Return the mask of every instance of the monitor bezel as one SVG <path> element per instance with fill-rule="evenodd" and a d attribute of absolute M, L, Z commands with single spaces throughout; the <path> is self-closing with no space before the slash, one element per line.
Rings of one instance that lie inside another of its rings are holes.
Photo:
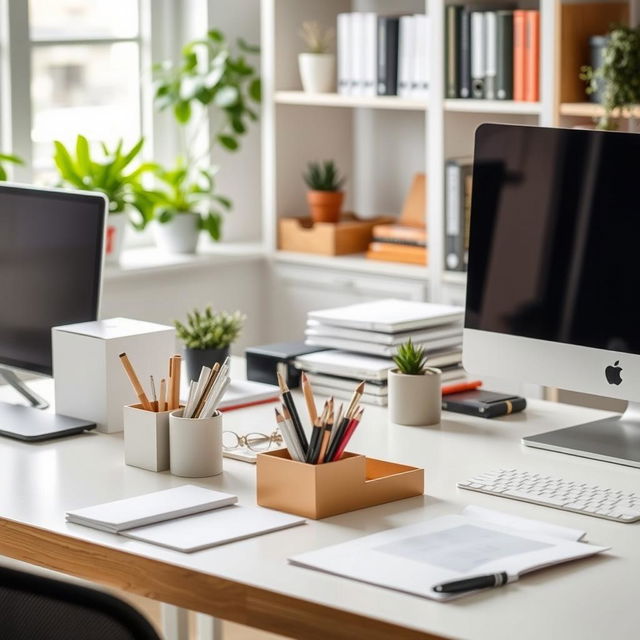
<path fill-rule="evenodd" d="M 5 182 L 0 184 L 0 196 L 4 193 L 21 194 L 45 198 L 52 198 L 60 201 L 91 202 L 94 206 L 101 202 L 100 214 L 102 218 L 101 222 L 98 226 L 98 234 L 96 239 L 100 246 L 94 268 L 94 274 L 98 282 L 95 299 L 92 306 L 94 310 L 95 319 L 99 319 L 101 306 L 105 252 L 105 242 L 108 214 L 109 201 L 105 194 L 97 192 L 57 188 L 48 188 L 19 183 Z M 30 362 L 12 359 L 4 356 L 0 350 L 0 366 L 6 366 L 49 376 L 53 375 L 53 366 L 48 367 Z"/>

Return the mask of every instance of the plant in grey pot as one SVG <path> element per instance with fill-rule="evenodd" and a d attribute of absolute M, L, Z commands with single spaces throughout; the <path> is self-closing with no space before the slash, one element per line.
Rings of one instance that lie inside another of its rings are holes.
<path fill-rule="evenodd" d="M 175 324 L 177 335 L 184 344 L 184 355 L 188 380 L 198 380 L 202 366 L 212 367 L 217 361 L 221 364 L 229 354 L 229 346 L 239 337 L 247 317 L 239 311 L 231 313 L 224 311 L 214 312 L 210 306 L 203 311 L 195 310 L 187 314 L 186 324 L 176 320 Z"/>
<path fill-rule="evenodd" d="M 440 420 L 442 399 L 441 392 L 441 373 L 439 369 L 426 366 L 427 358 L 422 347 L 416 347 L 410 339 L 407 343 L 400 345 L 393 359 L 398 368 L 389 371 L 388 382 L 388 400 L 390 417 L 391 421 L 398 424 L 414 426 L 426 426 L 438 424 Z"/>

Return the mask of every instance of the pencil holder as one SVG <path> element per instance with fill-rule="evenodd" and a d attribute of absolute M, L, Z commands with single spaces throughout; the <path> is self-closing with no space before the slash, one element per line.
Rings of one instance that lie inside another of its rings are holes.
<path fill-rule="evenodd" d="M 183 409 L 172 411 L 169 418 L 170 468 L 172 475 L 184 477 L 207 477 L 220 474 L 223 470 L 222 427 L 222 414 L 218 412 L 210 418 L 182 418 Z"/>
<path fill-rule="evenodd" d="M 257 458 L 257 501 L 259 505 L 313 519 L 318 519 L 388 502 L 424 494 L 424 469 L 379 460 L 345 452 L 339 461 L 315 465 L 298 462 L 291 459 L 286 448 L 259 454 Z"/>
<path fill-rule="evenodd" d="M 125 464 L 156 472 L 169 469 L 169 419 L 170 411 L 154 412 L 143 409 L 141 404 L 125 406 L 123 412 Z"/>

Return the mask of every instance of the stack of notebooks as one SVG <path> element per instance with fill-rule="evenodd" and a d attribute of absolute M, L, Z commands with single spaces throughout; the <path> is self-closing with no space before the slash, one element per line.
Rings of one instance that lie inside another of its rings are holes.
<path fill-rule="evenodd" d="M 536 10 L 483 10 L 474 5 L 447 5 L 446 13 L 446 98 L 509 100 L 535 102 L 539 101 L 540 12 Z"/>
<path fill-rule="evenodd" d="M 408 98 L 424 99 L 428 96 L 429 80 L 428 57 L 430 38 L 430 24 L 428 15 L 379 16 L 371 12 L 353 12 L 338 14 L 337 27 L 338 93 L 346 95 L 374 96 L 379 95 L 397 95 Z"/>
<path fill-rule="evenodd" d="M 184 485 L 179 487 L 71 511 L 66 514 L 66 521 L 182 552 L 192 552 L 302 524 L 304 519 L 264 508 L 238 506 L 236 496 L 191 485 Z"/>
<path fill-rule="evenodd" d="M 399 345 L 411 338 L 413 343 L 423 347 L 428 357 L 427 365 L 442 369 L 444 382 L 465 378 L 461 365 L 461 349 L 463 309 L 458 307 L 389 299 L 308 313 L 306 336 L 306 344 L 328 348 L 328 350 L 298 356 L 295 364 L 307 373 L 315 391 L 320 394 L 349 399 L 354 383 L 365 380 L 365 387 L 362 402 L 383 406 L 387 404 L 387 373 L 394 365 L 392 358 Z"/>
<path fill-rule="evenodd" d="M 411 187 L 403 205 L 403 209 L 397 224 L 380 224 L 373 227 L 373 240 L 370 244 L 367 253 L 367 259 L 427 265 L 427 232 L 424 224 L 426 205 L 426 174 L 416 174 L 413 179 Z"/>

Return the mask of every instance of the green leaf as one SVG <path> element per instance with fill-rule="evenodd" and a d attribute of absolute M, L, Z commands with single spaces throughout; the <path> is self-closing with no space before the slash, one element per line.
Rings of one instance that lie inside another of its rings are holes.
<path fill-rule="evenodd" d="M 255 102 L 260 103 L 262 98 L 261 82 L 260 78 L 256 78 L 251 81 L 248 88 L 249 95 Z"/>
<path fill-rule="evenodd" d="M 56 140 L 54 143 L 55 150 L 54 161 L 60 173 L 63 180 L 79 188 L 85 188 L 85 184 L 82 178 L 77 172 L 70 155 L 66 148 L 61 142 Z"/>
<path fill-rule="evenodd" d="M 174 105 L 174 114 L 179 123 L 186 124 L 190 120 L 191 116 L 191 107 L 189 102 L 185 101 L 180 101 Z"/>
<path fill-rule="evenodd" d="M 6 181 L 7 179 L 7 173 L 5 169 L 4 169 L 2 165 L 0 165 L 0 181 Z"/>
<path fill-rule="evenodd" d="M 228 198 L 223 196 L 217 195 L 212 195 L 213 199 L 215 200 L 225 208 L 225 209 L 230 210 L 232 207 L 232 201 Z"/>
<path fill-rule="evenodd" d="M 14 164 L 20 165 L 24 165 L 24 161 L 19 156 L 12 154 L 4 154 L 0 153 L 0 162 L 8 162 Z"/>
<path fill-rule="evenodd" d="M 261 50 L 260 51 L 260 46 L 248 44 L 243 38 L 237 38 L 237 44 L 239 49 L 247 53 L 255 54 L 259 54 Z"/>
<path fill-rule="evenodd" d="M 234 151 L 238 149 L 239 145 L 235 138 L 231 136 L 221 134 L 216 137 L 222 146 L 231 151 Z"/>
<path fill-rule="evenodd" d="M 221 43 L 225 41 L 224 35 L 223 35 L 221 31 L 216 29 L 212 29 L 207 32 L 207 37 L 212 41 L 217 43 Z"/>
<path fill-rule="evenodd" d="M 208 232 L 209 236 L 215 241 L 219 241 L 221 237 L 221 225 L 222 219 L 220 214 L 211 210 L 203 219 L 203 224 L 204 230 Z"/>
<path fill-rule="evenodd" d="M 93 177 L 93 169 L 90 157 L 90 153 L 89 144 L 87 138 L 82 135 L 78 135 L 76 142 L 76 158 L 79 171 L 86 176 Z"/>

